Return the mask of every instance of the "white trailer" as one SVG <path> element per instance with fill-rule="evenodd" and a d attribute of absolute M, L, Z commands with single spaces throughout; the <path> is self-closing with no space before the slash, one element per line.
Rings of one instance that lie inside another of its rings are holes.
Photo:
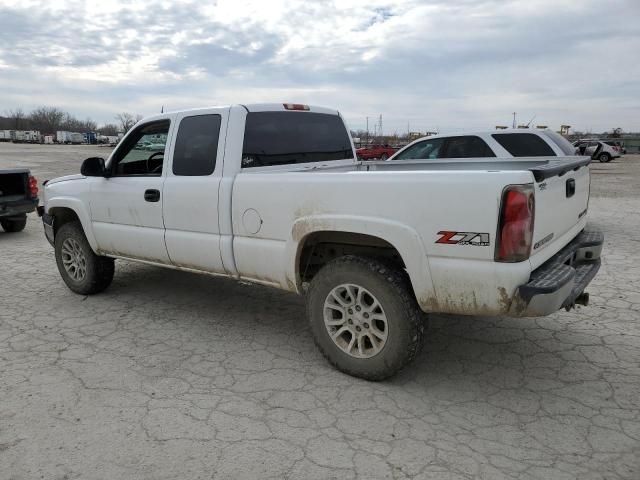
<path fill-rule="evenodd" d="M 56 142 L 59 143 L 63 144 L 70 143 L 70 138 L 71 132 L 65 131 L 57 131 L 56 134 Z"/>
<path fill-rule="evenodd" d="M 66 131 L 56 131 L 56 142 L 63 144 L 80 144 L 85 143 L 84 136 L 82 133 Z"/>
<path fill-rule="evenodd" d="M 0 142 L 7 142 L 11 141 L 11 130 L 0 130 Z"/>
<path fill-rule="evenodd" d="M 14 130 L 13 132 L 12 130 L 11 138 L 12 142 L 17 143 L 25 142 L 25 131 L 21 130 Z"/>
<path fill-rule="evenodd" d="M 80 144 L 85 143 L 85 139 L 83 134 L 81 133 L 75 132 L 71 132 L 70 137 L 70 143 L 75 144 Z"/>
<path fill-rule="evenodd" d="M 24 141 L 30 143 L 40 143 L 40 131 L 32 130 L 26 130 L 28 131 L 24 131 Z"/>

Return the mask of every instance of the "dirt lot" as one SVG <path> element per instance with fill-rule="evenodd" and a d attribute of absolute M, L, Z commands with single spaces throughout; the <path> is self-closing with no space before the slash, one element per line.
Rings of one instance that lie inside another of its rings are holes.
<path fill-rule="evenodd" d="M 109 479 L 292 478 L 574 479 L 640 479 L 640 156 L 630 155 L 607 164 L 594 164 L 589 219 L 607 232 L 603 266 L 590 288 L 591 306 L 538 319 L 507 319 L 433 316 L 425 348 L 415 363 L 391 381 L 368 384 L 332 370 L 314 347 L 306 325 L 302 299 L 273 289 L 119 261 L 113 285 L 103 294 L 87 298 L 70 293 L 58 276 L 52 249 L 46 241 L 38 218 L 32 214 L 24 234 L 0 234 L 0 473 L 2 479 Z M 29 166 L 40 180 L 77 172 L 82 158 L 109 153 L 105 148 L 0 144 L 0 167 Z"/>

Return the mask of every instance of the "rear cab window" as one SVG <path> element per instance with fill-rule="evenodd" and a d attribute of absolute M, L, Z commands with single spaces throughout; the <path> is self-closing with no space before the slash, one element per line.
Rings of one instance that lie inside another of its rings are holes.
<path fill-rule="evenodd" d="M 248 112 L 246 119 L 241 167 L 248 168 L 316 162 L 336 161 L 354 158 L 350 137 L 342 120 L 338 115 L 312 112 L 297 112 L 269 111 L 267 112 Z"/>
<path fill-rule="evenodd" d="M 492 137 L 510 154 L 514 157 L 556 156 L 556 152 L 541 138 L 538 135 L 530 133 L 505 133 L 503 134 L 492 134 Z"/>

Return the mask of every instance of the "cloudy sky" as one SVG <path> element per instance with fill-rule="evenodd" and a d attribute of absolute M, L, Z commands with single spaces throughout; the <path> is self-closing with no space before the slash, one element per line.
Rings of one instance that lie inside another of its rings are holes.
<path fill-rule="evenodd" d="M 510 124 L 515 110 L 520 121 L 557 127 L 563 122 L 594 133 L 617 127 L 640 132 L 640 0 L 521 0 L 517 1 L 449 0 L 292 0 L 144 1 L 0 0 L 0 114 L 15 107 L 58 106 L 82 118 L 89 116 L 100 122 L 111 122 L 118 111 L 129 111 L 146 115 L 169 109 L 236 103 L 292 101 L 338 107 L 354 130 L 382 114 L 385 133 L 435 129 L 442 131 L 492 128 L 497 124 Z"/>

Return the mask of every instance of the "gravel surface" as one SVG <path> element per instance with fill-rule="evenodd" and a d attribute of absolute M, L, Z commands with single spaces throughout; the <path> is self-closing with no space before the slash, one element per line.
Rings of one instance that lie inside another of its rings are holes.
<path fill-rule="evenodd" d="M 590 287 L 591 306 L 536 319 L 473 318 L 458 316 L 432 316 L 424 350 L 415 363 L 389 382 L 371 383 L 346 376 L 329 367 L 314 346 L 306 325 L 303 298 L 264 287 L 118 261 L 113 285 L 105 293 L 87 298 L 70 292 L 59 277 L 52 249 L 44 238 L 39 218 L 32 214 L 24 233 L 0 235 L 0 478 L 5 479 L 325 479 L 329 478 L 512 479 L 640 479 L 640 238 L 640 156 L 629 156 L 593 167 L 589 220 L 605 230 L 604 265 Z M 0 144 L 0 167 L 29 166 L 40 180 L 78 171 L 84 157 L 109 154 L 108 148 Z"/>

